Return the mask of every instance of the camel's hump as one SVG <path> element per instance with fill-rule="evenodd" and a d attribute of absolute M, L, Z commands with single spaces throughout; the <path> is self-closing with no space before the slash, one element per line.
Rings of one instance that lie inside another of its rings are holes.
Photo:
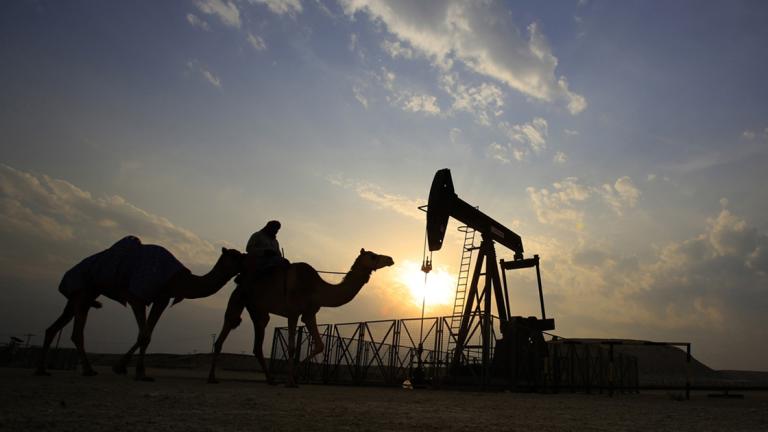
<path fill-rule="evenodd" d="M 180 271 L 190 271 L 182 264 L 166 249 L 157 245 L 145 245 L 135 236 L 127 236 L 115 243 L 110 248 L 86 258 L 64 274 L 58 290 L 68 298 L 80 290 L 90 287 L 97 289 L 99 293 L 124 304 L 127 291 L 149 304 L 154 301 L 163 285 L 168 282 L 173 275 Z"/>

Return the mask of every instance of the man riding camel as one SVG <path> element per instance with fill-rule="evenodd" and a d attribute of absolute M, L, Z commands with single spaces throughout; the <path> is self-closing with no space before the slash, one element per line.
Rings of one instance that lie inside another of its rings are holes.
<path fill-rule="evenodd" d="M 282 255 L 279 243 L 276 237 L 281 225 L 279 221 L 273 220 L 267 223 L 262 229 L 252 234 L 247 243 L 246 249 L 247 255 L 245 267 L 245 276 L 236 278 L 237 283 L 243 282 L 245 277 L 249 278 L 260 277 L 275 268 L 288 264 L 288 261 Z"/>

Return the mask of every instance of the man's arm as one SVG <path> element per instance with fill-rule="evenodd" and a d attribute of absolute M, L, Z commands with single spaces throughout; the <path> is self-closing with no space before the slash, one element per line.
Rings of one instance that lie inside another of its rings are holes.
<path fill-rule="evenodd" d="M 256 232 L 251 235 L 247 243 L 246 249 L 246 253 L 253 254 L 255 254 L 257 247 L 258 249 L 257 242 L 258 232 Z"/>

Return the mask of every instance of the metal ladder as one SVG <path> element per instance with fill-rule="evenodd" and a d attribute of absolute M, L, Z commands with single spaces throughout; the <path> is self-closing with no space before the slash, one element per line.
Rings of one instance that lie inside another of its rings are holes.
<path fill-rule="evenodd" d="M 460 226 L 458 231 L 463 231 L 465 235 L 458 276 L 456 292 L 453 310 L 450 322 L 450 329 L 453 334 L 457 335 L 460 327 L 465 304 L 467 287 L 469 280 L 472 256 L 472 252 L 476 249 L 474 245 L 474 240 L 476 231 L 472 228 L 467 226 Z M 452 353 L 456 343 L 454 339 L 449 337 L 448 342 L 448 352 Z"/>

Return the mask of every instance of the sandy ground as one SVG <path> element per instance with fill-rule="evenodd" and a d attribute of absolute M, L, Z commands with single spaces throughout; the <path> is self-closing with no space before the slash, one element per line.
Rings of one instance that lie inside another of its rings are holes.
<path fill-rule="evenodd" d="M 220 371 L 221 384 L 213 385 L 205 383 L 205 370 L 148 370 L 158 381 L 149 383 L 114 375 L 105 368 L 98 368 L 100 376 L 82 377 L 72 372 L 55 371 L 52 377 L 35 377 L 30 369 L 0 369 L 0 431 L 44 430 L 49 431 L 257 431 L 261 430 L 294 431 L 447 431 L 471 428 L 477 430 L 574 431 L 768 431 L 768 393 L 746 393 L 744 399 L 715 399 L 694 393 L 690 401 L 682 401 L 664 392 L 617 396 L 573 394 L 544 395 L 540 394 L 489 393 L 461 391 L 307 385 L 294 389 L 266 385 L 256 374 Z"/>

